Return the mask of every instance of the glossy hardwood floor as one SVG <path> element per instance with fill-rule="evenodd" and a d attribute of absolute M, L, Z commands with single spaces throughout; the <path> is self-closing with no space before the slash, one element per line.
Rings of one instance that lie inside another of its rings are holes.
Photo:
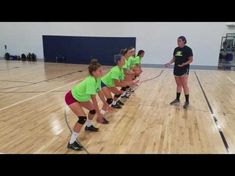
<path fill-rule="evenodd" d="M 101 129 L 98 133 L 85 132 L 83 127 L 79 140 L 91 154 L 186 154 L 190 153 L 195 154 L 207 153 L 211 154 L 224 153 L 235 153 L 235 71 L 201 70 L 191 70 L 189 78 L 190 96 L 190 106 L 188 110 L 183 110 L 184 94 L 181 95 L 181 104 L 178 106 L 170 106 L 169 102 L 175 98 L 175 91 L 176 87 L 173 75 L 171 69 L 149 68 L 145 68 L 140 80 L 144 80 L 155 77 L 163 70 L 162 74 L 155 79 L 147 81 L 140 85 L 137 89 L 125 103 L 122 109 L 118 110 L 111 114 L 107 115 L 107 119 L 110 120 L 110 124 L 106 125 L 97 124 L 94 120 L 95 125 Z M 65 106 L 64 97 L 65 93 L 74 85 L 80 81 L 88 74 L 87 69 L 87 65 L 63 64 L 38 62 L 34 63 L 17 61 L 10 61 L 0 60 L 0 153 L 18 154 L 39 153 L 47 154 L 51 153 L 64 154 L 86 154 L 85 150 L 80 152 L 68 150 L 66 147 L 70 136 L 70 132 L 67 127 L 65 122 L 64 115 Z M 76 116 L 67 108 L 67 115 L 71 127 L 77 120 Z M 222 132 L 229 147 L 228 152 L 219 132 L 218 124 Z M 211 107 L 210 109 L 203 93 L 202 88 L 205 92 L 206 96 Z M 197 76 L 202 86 L 200 87 Z M 217 120 L 217 124 L 215 123 L 214 116 Z M 107 70 L 111 67 L 103 67 Z"/>

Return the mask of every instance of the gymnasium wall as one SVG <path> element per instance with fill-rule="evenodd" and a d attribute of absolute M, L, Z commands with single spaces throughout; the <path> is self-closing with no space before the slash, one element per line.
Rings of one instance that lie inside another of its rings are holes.
<path fill-rule="evenodd" d="M 136 47 L 136 37 L 129 38 L 131 37 L 93 37 L 67 36 L 43 35 L 43 40 L 44 62 L 60 62 L 61 58 L 63 63 L 86 64 L 90 64 L 90 59 L 95 58 L 99 59 L 99 62 L 105 65 L 114 65 L 114 61 L 113 58 L 115 54 L 119 53 L 123 48 L 127 48 L 131 46 Z"/>
<path fill-rule="evenodd" d="M 234 33 L 235 30 L 227 27 L 225 22 L 0 22 L 0 56 L 3 57 L 5 52 L 4 45 L 7 45 L 7 52 L 13 55 L 19 55 L 23 53 L 34 52 L 39 58 L 43 58 L 43 50 L 42 35 L 57 35 L 80 36 L 91 36 L 114 37 L 136 37 L 136 49 L 144 49 L 146 53 L 143 63 L 146 64 L 162 64 L 168 61 L 172 56 L 173 50 L 176 46 L 176 40 L 179 35 L 185 35 L 188 40 L 188 45 L 193 49 L 194 55 L 194 60 L 193 65 L 217 66 L 221 39 L 226 33 Z"/>

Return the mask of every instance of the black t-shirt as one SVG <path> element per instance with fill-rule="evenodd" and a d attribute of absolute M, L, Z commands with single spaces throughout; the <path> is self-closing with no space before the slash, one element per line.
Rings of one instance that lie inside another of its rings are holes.
<path fill-rule="evenodd" d="M 183 67 L 178 67 L 179 64 L 182 64 L 188 61 L 190 56 L 193 56 L 193 53 L 191 48 L 185 45 L 183 48 L 178 47 L 176 48 L 175 49 L 173 53 L 173 54 L 175 57 L 175 63 L 174 67 L 177 68 L 189 68 L 189 64 L 188 64 Z"/>

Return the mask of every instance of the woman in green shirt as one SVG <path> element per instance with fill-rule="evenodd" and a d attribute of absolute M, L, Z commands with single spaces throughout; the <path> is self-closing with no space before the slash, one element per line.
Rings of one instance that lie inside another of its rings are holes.
<path fill-rule="evenodd" d="M 135 48 L 131 47 L 123 51 L 123 54 L 125 58 L 125 61 L 123 67 L 126 81 L 127 80 L 132 80 L 133 76 L 134 78 L 134 73 L 131 68 L 133 59 L 134 59 L 135 52 Z"/>
<path fill-rule="evenodd" d="M 88 68 L 88 70 L 90 75 L 86 77 L 83 81 L 73 87 L 65 96 L 65 102 L 78 118 L 78 120 L 73 129 L 73 130 L 68 146 L 69 149 L 77 150 L 81 150 L 82 146 L 77 143 L 76 140 L 80 131 L 84 123 L 87 122 L 85 129 L 86 131 L 90 131 L 97 132 L 98 128 L 94 127 L 91 122 L 96 113 L 97 115 L 97 122 L 105 124 L 109 123 L 108 122 L 103 116 L 104 113 L 100 111 L 98 105 L 96 97 L 97 92 L 104 105 L 105 109 L 109 108 L 109 105 L 106 103 L 105 98 L 101 90 L 101 79 L 100 79 L 103 74 L 103 72 L 101 68 L 101 66 L 96 59 L 93 59 L 90 64 Z M 83 109 L 84 108 L 85 108 L 89 110 L 88 117 L 88 119 Z"/>
<path fill-rule="evenodd" d="M 123 67 L 125 59 L 125 57 L 121 54 L 119 54 L 114 56 L 114 61 L 116 65 L 105 75 L 101 78 L 101 86 L 103 93 L 107 99 L 107 103 L 112 106 L 110 107 L 117 108 L 121 108 L 121 104 L 122 105 L 124 104 L 120 101 L 116 102 L 115 100 L 119 97 L 125 92 L 116 88 L 119 87 L 124 87 L 128 86 L 135 85 L 138 83 L 130 79 L 130 81 L 124 80 L 125 78 L 124 72 L 122 67 Z M 114 96 L 114 101 L 113 101 L 111 92 L 112 93 L 116 96 Z"/>
<path fill-rule="evenodd" d="M 125 81 L 130 81 L 134 79 L 135 75 L 136 74 L 132 71 L 131 66 L 132 61 L 133 57 L 133 56 L 135 53 L 135 48 L 131 47 L 127 48 L 129 49 L 125 49 L 121 51 L 121 54 L 125 57 L 125 61 L 123 67 L 124 72 L 125 76 Z M 128 98 L 130 96 L 130 92 L 127 90 L 131 87 L 130 86 L 129 86 L 122 87 L 121 91 L 127 91 L 127 93 L 125 97 Z"/>
<path fill-rule="evenodd" d="M 145 51 L 143 50 L 139 50 L 137 55 L 132 61 L 132 66 L 133 64 L 132 68 L 133 72 L 134 72 L 136 77 L 137 77 L 142 73 L 141 64 L 142 58 L 144 57 Z"/>

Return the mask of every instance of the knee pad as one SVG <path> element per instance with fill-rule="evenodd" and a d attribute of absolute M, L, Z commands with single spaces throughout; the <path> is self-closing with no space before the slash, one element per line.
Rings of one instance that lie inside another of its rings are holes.
<path fill-rule="evenodd" d="M 96 110 L 90 110 L 89 113 L 93 115 L 96 113 Z"/>
<path fill-rule="evenodd" d="M 108 104 L 110 105 L 113 101 L 113 99 L 112 98 L 108 98 L 107 101 Z"/>
<path fill-rule="evenodd" d="M 126 87 L 122 87 L 121 89 L 122 91 L 126 91 Z"/>
<path fill-rule="evenodd" d="M 86 116 L 78 116 L 78 120 L 77 123 L 82 124 L 82 125 L 86 122 L 87 118 Z"/>
<path fill-rule="evenodd" d="M 122 95 L 120 94 L 115 94 L 114 97 L 116 98 L 118 98 Z"/>

